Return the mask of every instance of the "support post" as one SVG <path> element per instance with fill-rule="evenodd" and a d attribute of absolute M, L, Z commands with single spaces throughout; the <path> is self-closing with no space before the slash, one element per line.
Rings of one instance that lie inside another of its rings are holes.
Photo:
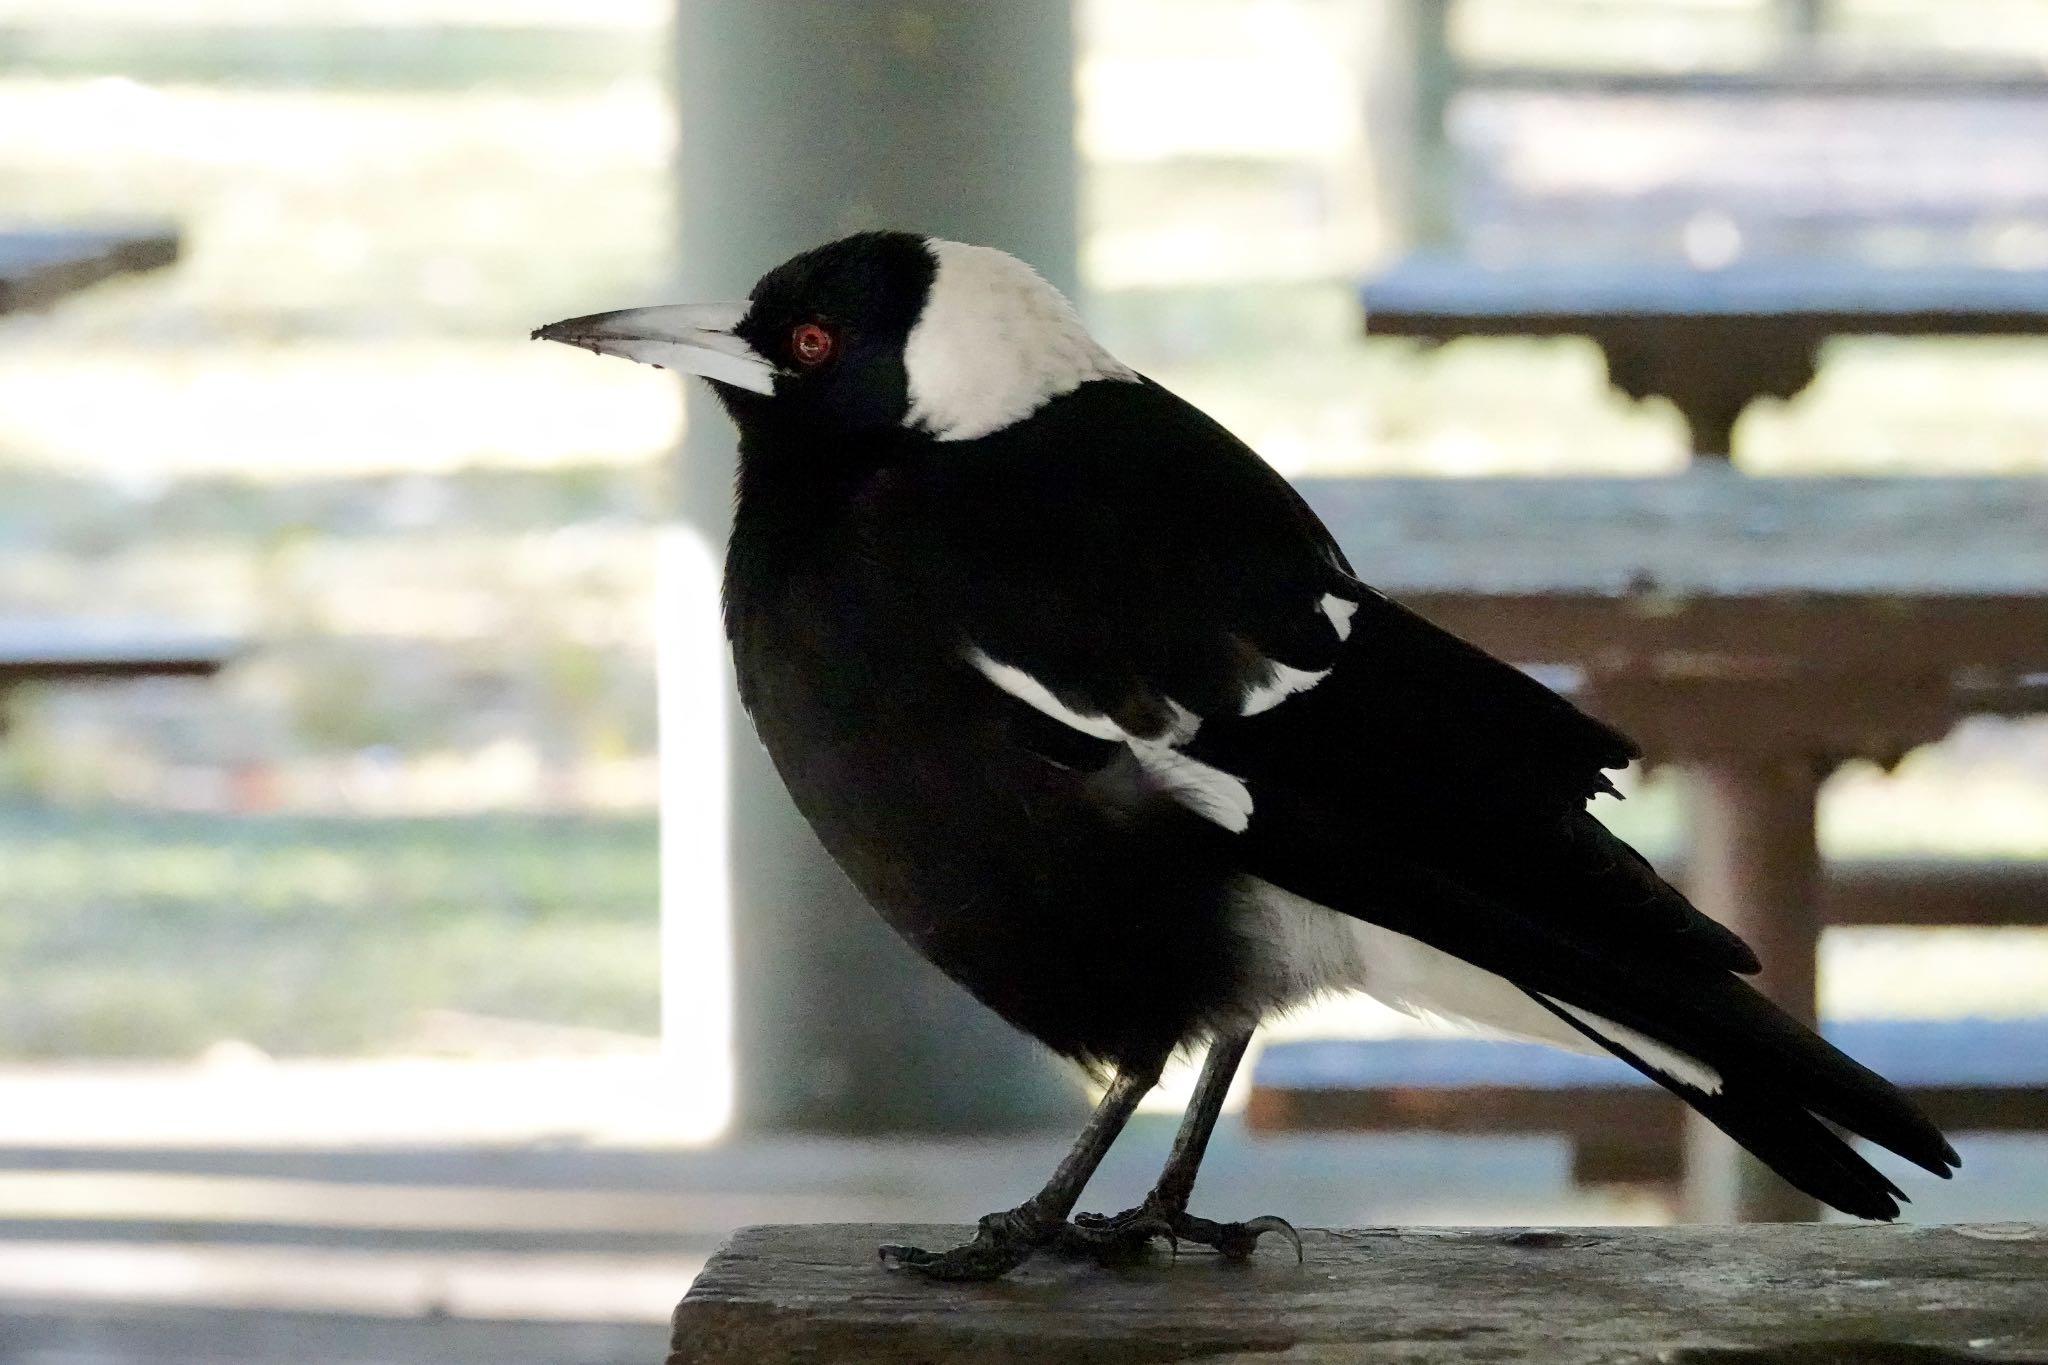
<path fill-rule="evenodd" d="M 1449 39 L 1450 0 L 1398 0 L 1375 11 L 1379 23 L 1374 36 L 1379 58 L 1371 92 L 1372 110 L 1368 123 L 1373 145 L 1374 173 L 1403 247 L 1446 247 L 1455 239 L 1454 163 L 1447 122 L 1459 75 Z"/>
<path fill-rule="evenodd" d="M 1768 997 L 1810 1027 L 1815 1021 L 1820 875 L 1816 820 L 1821 765 L 1810 756 L 1740 756 L 1700 760 L 1688 765 L 1692 796 L 1689 892 L 1700 908 L 1747 939 L 1764 966 L 1755 983 Z M 1815 1221 L 1821 1213 L 1818 1202 L 1792 1187 L 1691 1112 L 1687 1138 L 1687 1216 L 1696 1220 L 1756 1222 Z"/>
<path fill-rule="evenodd" d="M 1063 289 L 1075 287 L 1077 246 L 1071 13 L 1065 0 L 1010 5 L 966 0 L 678 0 L 675 29 L 680 120 L 680 299 L 738 299 L 762 272 L 796 252 L 861 228 L 895 227 L 1000 247 L 1027 259 Z M 1083 1112 L 1075 1082 L 1038 1046 L 1012 1032 L 893 937 L 829 861 L 785 796 L 737 706 L 732 707 L 730 794 L 735 1121 L 744 1127 L 852 1132 L 996 1129 L 1064 1121 Z M 694 384 L 679 478 L 683 518 L 721 552 L 729 525 L 733 432 L 714 402 Z M 690 879 L 691 867 L 665 867 L 664 878 Z M 708 603 L 694 629 L 716 629 Z"/>

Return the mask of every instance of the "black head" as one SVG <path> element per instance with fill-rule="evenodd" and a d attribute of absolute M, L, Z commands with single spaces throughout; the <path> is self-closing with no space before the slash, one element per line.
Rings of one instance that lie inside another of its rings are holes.
<path fill-rule="evenodd" d="M 633 309 L 552 323 L 533 335 L 706 377 L 742 428 L 780 420 L 857 433 L 893 429 L 939 441 L 971 439 L 1001 429 L 1085 381 L 1137 377 L 1094 342 L 1065 298 L 1022 262 L 1000 251 L 900 232 L 867 232 L 807 251 L 763 275 L 746 302 Z"/>
<path fill-rule="evenodd" d="M 910 403 L 905 358 L 907 344 L 936 279 L 938 266 L 923 238 L 900 232 L 868 232 L 836 241 L 798 255 L 767 273 L 754 285 L 748 311 L 733 332 L 776 369 L 774 392 L 766 400 L 789 413 L 857 431 L 903 425 Z M 762 396 L 728 386 L 719 387 L 736 420 L 747 420 Z"/>

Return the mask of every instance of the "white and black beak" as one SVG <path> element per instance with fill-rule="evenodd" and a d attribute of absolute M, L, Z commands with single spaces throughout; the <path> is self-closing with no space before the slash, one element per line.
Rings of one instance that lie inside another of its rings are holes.
<path fill-rule="evenodd" d="M 534 330 L 532 339 L 553 341 L 704 378 L 766 396 L 774 395 L 776 367 L 735 332 L 752 307 L 749 301 L 722 303 L 658 306 L 622 310 L 557 321 Z"/>

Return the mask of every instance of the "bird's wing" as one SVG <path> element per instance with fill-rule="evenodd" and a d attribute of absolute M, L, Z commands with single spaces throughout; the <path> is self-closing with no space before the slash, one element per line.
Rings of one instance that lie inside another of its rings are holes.
<path fill-rule="evenodd" d="M 960 656 L 1013 704 L 1020 740 L 1065 766 L 1091 771 L 1113 762 L 1133 783 L 1104 783 L 1107 794 L 1161 793 L 1232 832 L 1257 836 L 1273 816 L 1318 823 L 1489 891 L 1506 879 L 1535 876 L 1556 889 L 1557 932 L 1661 937 L 1674 951 L 1753 971 L 1755 958 L 1733 935 L 1696 911 L 1583 808 L 1637 752 L 1628 740 L 1521 672 L 1442 630 L 1359 582 L 1321 522 L 1270 467 L 1205 415 L 1156 386 L 1091 385 L 1042 410 L 1030 426 L 933 463 L 922 486 L 933 503 L 911 518 L 915 559 L 943 569 L 936 611 L 957 623 Z"/>
<path fill-rule="evenodd" d="M 1249 879 L 1402 936 L 1500 979 L 1568 1027 L 1674 1090 L 1796 1183 L 1842 1208 L 1876 1218 L 1896 1213 L 1895 1189 L 1813 1116 L 1834 1120 L 1944 1175 L 1955 1154 L 1897 1090 L 1798 1024 L 1734 975 L 1758 967 L 1746 944 L 1695 908 L 1585 809 L 1636 747 L 1540 684 L 1360 583 L 1314 515 L 1276 473 L 1197 411 L 1151 386 L 1137 404 L 1123 385 L 1095 402 L 1086 388 L 1043 410 L 1028 439 L 993 438 L 973 457 L 946 460 L 928 484 L 937 501 L 918 521 L 948 579 L 934 588 L 935 607 L 957 627 L 960 656 L 1020 718 L 1019 741 L 1118 800 L 1167 800 L 1227 832 Z"/>

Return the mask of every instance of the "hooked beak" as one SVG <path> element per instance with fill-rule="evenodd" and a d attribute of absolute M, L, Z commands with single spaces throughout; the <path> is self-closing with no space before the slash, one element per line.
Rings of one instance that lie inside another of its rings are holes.
<path fill-rule="evenodd" d="M 530 338 L 558 342 L 705 378 L 768 396 L 774 393 L 775 367 L 732 331 L 750 311 L 750 301 L 728 303 L 662 306 L 629 309 L 563 320 L 535 329 Z"/>

